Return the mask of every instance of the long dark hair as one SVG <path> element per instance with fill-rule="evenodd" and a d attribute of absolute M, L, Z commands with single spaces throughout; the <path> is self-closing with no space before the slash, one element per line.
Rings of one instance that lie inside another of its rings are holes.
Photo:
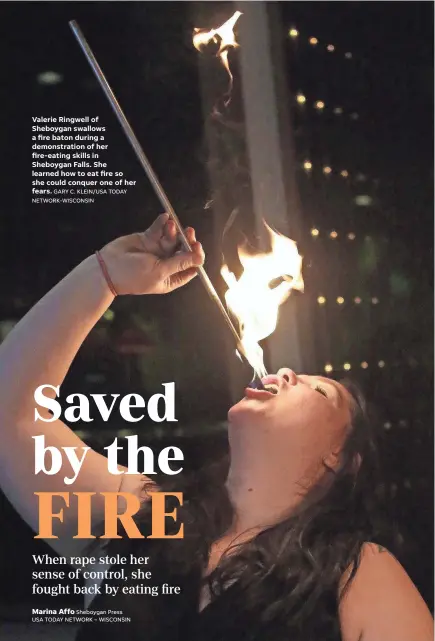
<path fill-rule="evenodd" d="M 384 543 L 385 539 L 380 539 L 383 524 L 377 509 L 382 499 L 376 442 L 364 399 L 359 389 L 350 381 L 341 381 L 353 398 L 352 419 L 337 469 L 332 469 L 325 464 L 325 474 L 317 485 L 309 490 L 298 509 L 279 523 L 254 536 L 247 542 L 233 547 L 224 554 L 218 565 L 205 580 L 213 598 L 221 595 L 230 587 L 233 601 L 237 598 L 237 609 L 245 611 L 248 620 L 255 620 L 266 635 L 275 626 L 283 626 L 293 640 L 328 639 L 339 633 L 338 608 L 358 569 L 363 545 L 369 541 Z M 206 567 L 211 545 L 228 531 L 232 523 L 234 512 L 225 484 L 229 461 L 227 454 L 220 461 L 186 477 L 184 490 L 185 502 L 180 511 L 180 521 L 184 523 L 184 537 L 181 549 L 177 545 L 171 559 L 171 546 L 165 541 L 159 547 L 174 568 L 187 572 L 195 559 L 201 567 Z M 149 505 L 145 504 L 138 516 L 138 522 L 149 520 Z M 179 480 L 172 479 L 173 489 L 181 490 Z M 161 489 L 170 490 L 167 477 Z"/>

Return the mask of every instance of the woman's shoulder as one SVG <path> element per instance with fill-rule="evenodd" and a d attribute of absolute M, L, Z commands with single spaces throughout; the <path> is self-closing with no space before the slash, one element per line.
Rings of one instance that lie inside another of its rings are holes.
<path fill-rule="evenodd" d="M 416 587 L 403 567 L 391 552 L 377 543 L 367 542 L 362 546 L 358 568 L 349 582 L 352 573 L 350 568 L 345 575 L 343 585 L 348 585 L 341 595 L 340 616 L 343 633 L 343 641 L 358 641 L 361 637 L 366 641 L 410 641 L 428 641 L 433 639 L 433 620 L 427 607 Z"/>
<path fill-rule="evenodd" d="M 411 580 L 403 567 L 394 554 L 385 547 L 375 542 L 365 542 L 361 549 L 359 566 L 355 576 L 355 580 L 358 576 L 360 583 L 365 585 L 370 581 L 376 579 L 384 583 L 392 580 L 395 582 L 399 581 L 404 582 L 408 585 L 412 584 Z"/>

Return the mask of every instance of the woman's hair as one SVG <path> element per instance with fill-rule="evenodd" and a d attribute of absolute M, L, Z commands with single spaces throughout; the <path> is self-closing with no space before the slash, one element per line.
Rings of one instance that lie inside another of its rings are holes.
<path fill-rule="evenodd" d="M 341 381 L 353 398 L 352 419 L 337 468 L 332 469 L 325 464 L 325 474 L 316 486 L 308 490 L 298 509 L 279 523 L 261 532 L 245 543 L 232 547 L 206 579 L 213 596 L 218 596 L 231 587 L 233 607 L 244 611 L 248 620 L 262 621 L 265 636 L 276 625 L 285 627 L 293 641 L 331 638 L 339 631 L 338 607 L 358 568 L 362 547 L 366 541 L 386 542 L 379 539 L 376 505 L 380 501 L 377 449 L 365 402 L 358 388 L 348 381 Z M 189 474 L 185 480 L 184 503 L 179 512 L 180 520 L 184 525 L 184 540 L 172 550 L 166 540 L 158 548 L 175 569 L 188 572 L 194 559 L 205 567 L 212 543 L 224 535 L 231 526 L 234 512 L 225 484 L 230 459 L 227 453 L 222 459 L 203 470 Z M 161 484 L 161 490 L 180 489 L 180 480 L 166 477 Z M 150 507 L 146 502 L 137 519 L 148 521 Z M 168 489 L 168 480 L 174 487 Z"/>

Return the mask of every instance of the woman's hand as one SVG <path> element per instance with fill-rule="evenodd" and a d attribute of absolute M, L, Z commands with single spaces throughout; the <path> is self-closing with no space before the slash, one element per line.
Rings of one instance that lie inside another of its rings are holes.
<path fill-rule="evenodd" d="M 168 214 L 162 214 L 154 222 L 149 229 L 142 233 L 138 233 L 118 238 L 104 247 L 101 252 L 111 279 L 118 294 L 165 294 L 188 283 L 197 273 L 197 267 L 204 263 L 204 254 L 201 244 L 196 241 L 194 228 L 187 228 L 185 233 L 193 251 L 175 251 L 177 243 L 177 232 L 174 222 L 170 219 Z"/>
<path fill-rule="evenodd" d="M 108 472 L 106 458 L 93 450 L 89 451 L 72 486 L 65 484 L 65 477 L 70 474 L 65 456 L 56 474 L 34 476 L 34 437 L 44 434 L 46 447 L 80 449 L 86 446 L 76 434 L 58 418 L 45 415 L 46 422 L 35 420 L 35 389 L 49 385 L 61 387 L 74 357 L 89 333 L 114 300 L 95 256 L 89 256 L 74 269 L 36 304 L 14 328 L 0 346 L 0 487 L 19 513 L 35 531 L 39 531 L 39 506 L 35 492 L 54 493 L 69 491 L 94 493 L 92 523 L 104 520 L 104 492 L 118 492 L 120 478 Z M 186 234 L 193 252 L 176 252 L 177 234 L 174 225 L 167 215 L 163 215 L 145 232 L 120 238 L 104 247 L 101 253 L 111 280 L 119 294 L 165 293 L 183 285 L 194 277 L 197 267 L 204 262 L 204 254 L 200 245 L 196 242 L 194 229 L 187 229 Z M 77 530 L 77 506 L 71 506 L 55 534 L 60 537 L 49 541 L 62 556 L 77 556 L 83 553 L 83 546 L 74 538 Z M 143 478 L 134 474 L 129 481 L 135 489 L 143 485 Z"/>

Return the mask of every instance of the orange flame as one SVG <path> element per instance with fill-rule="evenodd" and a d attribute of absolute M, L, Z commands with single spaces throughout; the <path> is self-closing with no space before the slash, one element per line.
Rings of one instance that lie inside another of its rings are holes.
<path fill-rule="evenodd" d="M 259 342 L 273 333 L 277 325 L 279 308 L 289 296 L 292 289 L 303 291 L 304 285 L 302 275 L 302 258 L 299 254 L 295 241 L 275 232 L 263 221 L 269 234 L 272 248 L 270 252 L 252 255 L 241 245 L 238 249 L 238 255 L 244 271 L 238 280 L 225 263 L 220 270 L 228 288 L 224 296 L 229 309 L 239 321 L 241 341 L 245 354 L 256 374 L 261 378 L 267 374 L 264 364 L 263 355 Z"/>
<path fill-rule="evenodd" d="M 211 41 L 218 43 L 220 38 L 219 50 L 217 54 L 228 74 L 230 79 L 228 91 L 228 95 L 231 94 L 233 83 L 233 76 L 229 65 L 228 56 L 229 47 L 237 48 L 239 46 L 235 39 L 234 28 L 237 21 L 242 14 L 240 11 L 236 11 L 231 18 L 230 18 L 218 28 L 207 31 L 197 28 L 194 29 L 193 44 L 198 51 L 199 51 Z M 230 99 L 224 104 L 228 104 Z"/>

